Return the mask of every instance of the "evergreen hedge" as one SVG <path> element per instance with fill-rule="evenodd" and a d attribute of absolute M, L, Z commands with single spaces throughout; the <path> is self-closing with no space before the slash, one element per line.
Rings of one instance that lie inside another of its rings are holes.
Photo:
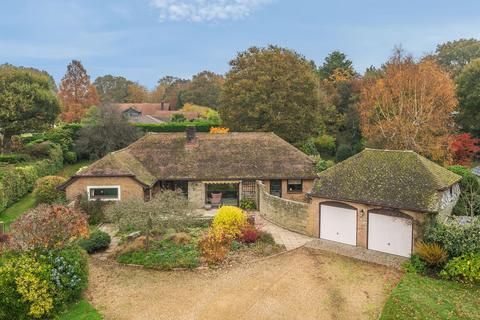
<path fill-rule="evenodd" d="M 217 120 L 194 120 L 196 121 L 173 122 L 168 122 L 155 124 L 136 123 L 133 125 L 141 129 L 145 132 L 184 132 L 188 126 L 195 126 L 197 132 L 209 132 L 210 128 L 220 126 L 221 122 Z"/>

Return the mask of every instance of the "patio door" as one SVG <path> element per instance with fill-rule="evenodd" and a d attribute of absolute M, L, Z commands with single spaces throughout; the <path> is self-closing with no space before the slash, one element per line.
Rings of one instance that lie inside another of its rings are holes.
<path fill-rule="evenodd" d="M 216 182 L 212 183 L 206 183 L 206 201 L 214 205 L 218 205 L 218 203 L 214 203 L 219 200 L 221 205 L 226 205 L 239 206 L 239 188 L 240 182 Z"/>
<path fill-rule="evenodd" d="M 270 194 L 275 196 L 282 197 L 282 180 L 270 180 Z"/>

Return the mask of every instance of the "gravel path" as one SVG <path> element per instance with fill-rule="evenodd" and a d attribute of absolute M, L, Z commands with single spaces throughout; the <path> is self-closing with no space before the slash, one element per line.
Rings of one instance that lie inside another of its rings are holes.
<path fill-rule="evenodd" d="M 108 319 L 212 319 L 362 319 L 377 318 L 391 290 L 400 279 L 401 274 L 391 269 L 305 248 L 300 248 L 290 252 L 257 262 L 219 270 L 168 272 L 155 271 L 115 265 L 112 262 L 91 258 L 90 287 L 88 291 L 88 298 L 99 311 Z"/>

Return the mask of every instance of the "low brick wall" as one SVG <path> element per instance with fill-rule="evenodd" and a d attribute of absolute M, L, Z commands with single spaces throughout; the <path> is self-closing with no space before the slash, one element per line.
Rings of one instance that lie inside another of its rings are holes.
<path fill-rule="evenodd" d="M 259 181 L 257 182 L 258 194 L 258 202 L 257 204 L 261 215 L 268 220 L 287 229 L 303 234 L 307 234 L 307 224 L 309 213 L 310 204 L 308 203 L 294 201 L 274 196 L 268 193 L 263 183 Z"/>

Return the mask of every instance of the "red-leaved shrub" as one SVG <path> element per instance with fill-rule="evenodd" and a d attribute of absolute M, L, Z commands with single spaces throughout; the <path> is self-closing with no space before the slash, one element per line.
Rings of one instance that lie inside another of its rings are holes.
<path fill-rule="evenodd" d="M 242 229 L 241 237 L 241 241 L 244 243 L 253 243 L 257 241 L 260 235 L 257 229 L 251 225 L 248 225 Z"/>

